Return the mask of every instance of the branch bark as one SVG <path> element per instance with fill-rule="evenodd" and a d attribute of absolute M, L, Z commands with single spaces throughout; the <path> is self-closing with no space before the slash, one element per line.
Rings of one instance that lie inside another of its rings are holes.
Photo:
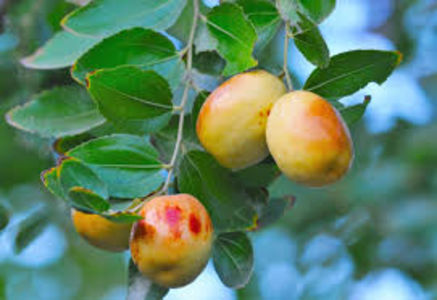
<path fill-rule="evenodd" d="M 199 17 L 199 4 L 198 0 L 193 0 L 194 13 L 192 26 L 190 32 L 189 39 L 186 48 L 181 51 L 183 53 L 187 52 L 187 62 L 186 81 L 184 90 L 182 98 L 180 105 L 175 108 L 179 111 L 179 118 L 177 135 L 175 144 L 172 156 L 170 162 L 168 166 L 168 173 L 164 184 L 159 194 L 169 193 L 168 191 L 174 171 L 183 138 L 183 134 L 185 111 L 185 107 L 188 99 L 188 95 L 191 85 L 192 80 L 191 76 L 192 68 L 193 46 L 194 39 Z"/>
<path fill-rule="evenodd" d="M 285 23 L 285 35 L 284 39 L 283 66 L 283 72 L 285 75 L 287 86 L 287 87 L 290 91 L 293 90 L 293 85 L 291 79 L 291 78 L 288 67 L 289 49 L 290 29 L 290 22 L 288 21 L 286 22 Z"/>

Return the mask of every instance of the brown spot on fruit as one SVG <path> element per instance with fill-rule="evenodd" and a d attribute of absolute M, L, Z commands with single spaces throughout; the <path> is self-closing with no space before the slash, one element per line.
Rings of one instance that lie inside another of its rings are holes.
<path fill-rule="evenodd" d="M 133 237 L 134 239 L 138 239 L 146 237 L 147 231 L 146 233 L 145 220 L 141 220 L 136 224 L 134 226 L 134 233 Z"/>
<path fill-rule="evenodd" d="M 197 217 L 193 214 L 190 214 L 189 221 L 189 225 L 190 231 L 197 235 L 198 234 L 200 233 L 201 229 L 201 223 Z"/>
<path fill-rule="evenodd" d="M 130 247 L 130 250 L 132 258 L 135 259 L 138 257 L 139 257 L 139 248 L 138 244 L 134 243 L 132 243 Z"/>
<path fill-rule="evenodd" d="M 149 240 L 152 240 L 153 239 L 156 232 L 156 231 L 155 227 L 147 223 L 146 222 L 144 226 L 146 234 L 146 238 Z"/>

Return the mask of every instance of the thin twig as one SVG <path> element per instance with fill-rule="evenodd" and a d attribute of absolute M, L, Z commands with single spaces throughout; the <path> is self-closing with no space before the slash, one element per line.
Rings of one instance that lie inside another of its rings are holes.
<path fill-rule="evenodd" d="M 284 44 L 283 63 L 283 71 L 285 75 L 287 86 L 290 91 L 293 90 L 293 86 L 290 75 L 288 67 L 289 44 L 290 32 L 290 22 L 288 21 L 286 22 L 285 23 L 285 31 Z"/>
<path fill-rule="evenodd" d="M 186 74 L 187 78 L 181 102 L 179 106 L 177 107 L 180 111 L 179 118 L 177 135 L 175 144 L 172 156 L 170 162 L 168 166 L 168 173 L 164 184 L 159 194 L 167 193 L 169 188 L 174 171 L 174 168 L 176 163 L 183 138 L 183 134 L 185 111 L 185 106 L 188 100 L 188 96 L 192 81 L 191 75 L 192 69 L 193 44 L 198 21 L 199 13 L 199 5 L 198 0 L 193 0 L 194 11 L 193 20 L 188 42 L 187 43 L 186 49 L 182 50 L 187 52 L 187 70 Z"/>

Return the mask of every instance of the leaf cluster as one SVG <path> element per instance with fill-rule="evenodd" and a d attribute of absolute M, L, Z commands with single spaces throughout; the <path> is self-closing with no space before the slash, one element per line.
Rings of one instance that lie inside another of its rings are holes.
<path fill-rule="evenodd" d="M 334 10 L 336 0 L 278 0 L 274 3 L 267 0 L 237 0 L 209 8 L 194 0 L 119 1 L 115 0 L 96 0 L 74 10 L 62 19 L 62 29 L 33 54 L 21 60 L 25 67 L 37 69 L 54 69 L 71 67 L 71 76 L 78 84 L 58 87 L 35 95 L 30 101 L 9 111 L 6 117 L 9 123 L 19 129 L 37 134 L 48 139 L 58 160 L 56 166 L 42 173 L 42 181 L 49 191 L 76 209 L 100 215 L 117 222 L 136 222 L 139 218 L 134 208 L 151 194 L 168 191 L 188 193 L 199 199 L 210 213 L 217 236 L 214 243 L 213 258 L 216 269 L 224 284 L 234 288 L 242 287 L 248 282 L 253 268 L 253 251 L 247 232 L 274 223 L 293 202 L 292 198 L 270 199 L 266 187 L 280 174 L 271 158 L 240 172 L 232 172 L 220 166 L 199 144 L 195 131 L 197 115 L 209 92 L 202 87 L 201 78 L 206 76 L 220 82 L 226 77 L 263 65 L 267 47 L 277 35 L 283 35 L 286 43 L 293 40 L 296 47 L 315 68 L 304 84 L 304 89 L 314 92 L 334 103 L 350 126 L 362 117 L 369 101 L 346 108 L 338 101 L 343 97 L 353 94 L 371 82 L 382 84 L 400 62 L 400 54 L 396 52 L 372 50 L 355 50 L 330 57 L 329 48 L 317 26 Z M 26 237 L 21 237 L 20 247 L 26 244 Z M 158 288 L 160 295 L 166 293 Z"/>

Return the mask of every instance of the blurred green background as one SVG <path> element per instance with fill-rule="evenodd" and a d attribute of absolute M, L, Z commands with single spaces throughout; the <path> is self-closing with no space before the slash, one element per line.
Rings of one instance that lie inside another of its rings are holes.
<path fill-rule="evenodd" d="M 278 224 L 251 235 L 254 243 L 256 265 L 253 278 L 246 288 L 235 292 L 223 287 L 210 266 L 191 286 L 169 292 L 167 299 L 246 299 L 250 300 L 329 299 L 377 300 L 397 299 L 437 299 L 437 123 L 434 117 L 437 95 L 437 6 L 436 0 L 338 0 L 337 10 L 321 27 L 333 54 L 357 48 L 398 49 L 404 54 L 404 62 L 383 87 L 372 85 L 358 94 L 342 101 L 349 103 L 361 101 L 366 93 L 374 96 L 364 120 L 352 128 L 356 152 L 355 163 L 350 173 L 343 181 L 328 188 L 308 189 L 300 187 L 281 177 L 269 188 L 272 196 L 295 195 L 297 201 Z M 0 118 L 0 200 L 12 213 L 10 224 L 0 234 L 0 299 L 69 299 L 92 300 L 124 299 L 126 291 L 128 254 L 111 254 L 92 248 L 76 235 L 70 221 L 68 207 L 45 192 L 39 179 L 40 172 L 54 164 L 48 141 L 13 129 Z M 0 0 L 0 114 L 4 115 L 12 106 L 26 102 L 34 94 L 56 85 L 73 84 L 68 70 L 48 71 L 27 70 L 20 65 L 19 59 L 33 52 L 58 30 L 61 17 L 74 8 L 74 4 L 61 0 Z M 49 212 L 49 224 L 32 244 L 19 254 L 14 254 L 12 242 L 19 222 L 41 207 Z M 290 66 L 297 81 L 304 79 L 312 69 L 293 48 Z M 277 57 L 269 58 L 280 60 L 281 47 L 278 43 L 275 52 Z M 217 1 L 205 1 L 212 5 Z"/>

